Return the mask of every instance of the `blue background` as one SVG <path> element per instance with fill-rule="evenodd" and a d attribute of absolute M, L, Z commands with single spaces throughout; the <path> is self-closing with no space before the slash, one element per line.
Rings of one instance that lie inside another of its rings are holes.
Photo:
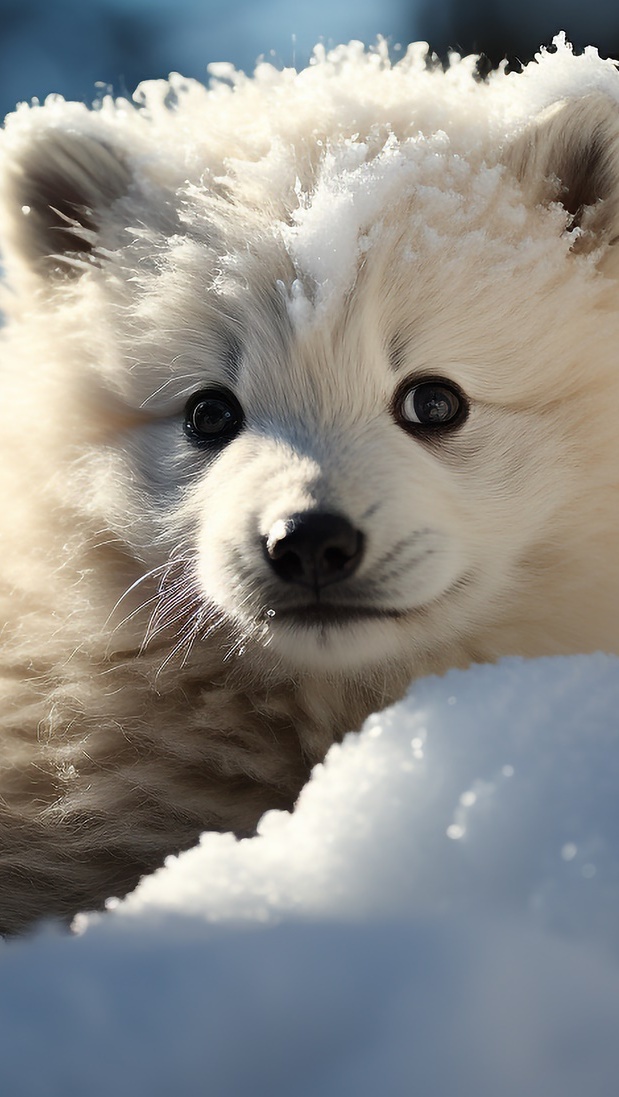
<path fill-rule="evenodd" d="M 526 61 L 540 44 L 549 42 L 555 32 L 564 28 L 576 44 L 596 43 L 604 54 L 619 55 L 619 5 L 616 0 L 522 0 L 517 6 L 502 0 L 309 0 L 107 0 L 0 0 L 0 111 L 4 114 L 18 101 L 58 91 L 68 97 L 91 101 L 97 94 L 97 84 L 112 87 L 115 93 L 130 94 L 141 79 L 166 76 L 172 69 L 204 79 L 208 61 L 230 60 L 249 72 L 260 54 L 280 65 L 305 64 L 313 44 L 320 39 L 330 45 L 356 37 L 370 44 L 381 33 L 394 45 L 424 37 L 441 55 L 451 46 L 465 52 L 485 50 L 494 62 L 506 55 Z"/>

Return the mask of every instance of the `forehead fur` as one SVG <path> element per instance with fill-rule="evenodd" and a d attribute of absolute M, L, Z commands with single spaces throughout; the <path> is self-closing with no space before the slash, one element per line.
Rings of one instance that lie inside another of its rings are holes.
<path fill-rule="evenodd" d="M 62 281 L 53 307 L 82 310 L 75 328 L 97 334 L 97 370 L 114 369 L 116 339 L 122 348 L 118 381 L 134 403 L 166 407 L 204 381 L 204 368 L 236 369 L 244 353 L 254 361 L 286 362 L 282 375 L 289 377 L 291 344 L 313 348 L 306 360 L 326 372 L 346 330 L 346 356 L 362 374 L 364 356 L 383 357 L 386 371 L 393 345 L 406 349 L 406 369 L 422 373 L 438 362 L 482 399 L 488 394 L 488 346 L 496 360 L 511 360 L 517 345 L 523 368 L 509 393 L 509 374 L 502 370 L 500 399 L 517 400 L 519 388 L 542 385 L 538 361 L 547 361 L 542 383 L 548 391 L 553 366 L 594 338 L 601 352 L 598 316 L 609 294 L 590 256 L 571 257 L 564 208 L 526 201 L 521 183 L 503 155 L 535 119 L 559 100 L 600 94 L 619 103 L 619 73 L 592 49 L 577 57 L 561 39 L 554 53 L 543 52 L 520 74 L 494 73 L 485 84 L 473 79 L 474 59 L 453 57 L 447 72 L 427 64 L 425 45 L 411 46 L 402 61 L 392 65 L 383 44 L 368 53 L 356 42 L 328 53 L 318 49 L 308 69 L 298 72 L 260 65 L 251 79 L 222 64 L 211 67 L 211 87 L 177 77 L 140 85 L 132 102 L 105 97 L 96 110 L 52 96 L 44 105 L 22 106 L 8 118 L 1 146 L 5 205 L 14 164 L 22 169 L 61 132 L 67 149 L 73 140 L 87 150 L 98 143 L 106 155 L 86 164 L 91 181 L 114 153 L 122 165 L 100 218 L 98 248 L 103 261 L 69 291 Z M 5 262 L 14 287 L 26 273 L 11 228 L 5 229 Z M 552 296 L 556 324 L 550 332 L 531 302 Z"/>

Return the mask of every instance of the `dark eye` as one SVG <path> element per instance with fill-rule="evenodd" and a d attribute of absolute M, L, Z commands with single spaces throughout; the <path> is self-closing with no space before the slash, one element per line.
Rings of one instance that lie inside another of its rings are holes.
<path fill-rule="evenodd" d="M 184 427 L 186 435 L 192 443 L 199 446 L 211 443 L 223 443 L 231 440 L 242 428 L 244 421 L 243 411 L 236 397 L 226 389 L 211 388 L 197 392 L 189 400 L 186 406 Z"/>
<path fill-rule="evenodd" d="M 394 403 L 394 414 L 397 421 L 404 428 L 429 430 L 456 426 L 463 422 L 468 412 L 468 405 L 462 393 L 453 383 L 437 379 L 431 379 L 414 384 L 408 383 L 399 390 Z"/>

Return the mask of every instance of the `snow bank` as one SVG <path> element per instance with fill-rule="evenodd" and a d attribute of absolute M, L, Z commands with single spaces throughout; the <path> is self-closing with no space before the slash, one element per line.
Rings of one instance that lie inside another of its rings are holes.
<path fill-rule="evenodd" d="M 305 790 L 294 816 L 270 812 L 255 839 L 239 842 L 214 834 L 143 882 L 134 894 L 103 916 L 82 920 L 80 935 L 71 939 L 47 930 L 24 942 L 5 944 L 0 953 L 0 1091 L 18 1097 L 132 1094 L 228 1097 L 375 1097 L 375 1093 L 512 1097 L 542 1093 L 547 1097 L 606 1097 L 614 1091 L 619 1062 L 616 1032 L 619 1013 L 619 726 L 619 659 L 599 655 L 528 662 L 515 660 L 418 682 L 404 702 L 369 720 L 363 732 L 334 747 Z"/>
<path fill-rule="evenodd" d="M 145 881 L 119 908 L 117 919 L 152 918 L 158 911 L 185 911 L 214 921 L 393 917 L 479 915 L 522 918 L 529 925 L 604 943 L 619 953 L 619 718 L 619 663 L 611 656 L 527 661 L 513 660 L 415 683 L 407 701 L 369 719 L 361 735 L 350 734 L 341 746 L 334 746 L 302 794 L 294 816 L 274 811 L 264 816 L 257 838 L 236 843 L 231 836 L 204 835 L 199 848 L 169 861 L 167 867 Z"/>

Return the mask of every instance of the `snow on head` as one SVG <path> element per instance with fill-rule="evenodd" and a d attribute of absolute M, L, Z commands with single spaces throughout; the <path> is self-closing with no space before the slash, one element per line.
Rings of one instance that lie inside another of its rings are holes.
<path fill-rule="evenodd" d="M 368 163 L 369 146 L 362 142 L 350 140 L 337 150 L 327 152 L 321 168 L 319 181 L 311 198 L 298 186 L 299 207 L 294 213 L 291 226 L 282 226 L 282 235 L 299 277 L 308 276 L 311 284 L 310 291 L 318 316 L 336 303 L 340 306 L 343 295 L 352 288 L 360 259 L 380 230 L 380 220 L 391 191 L 401 195 L 402 176 L 410 160 L 394 138 L 390 138 L 377 156 Z M 291 314 L 298 319 L 293 297 Z"/>
<path fill-rule="evenodd" d="M 601 60 L 593 47 L 576 57 L 562 34 L 521 74 L 498 71 L 483 83 L 473 79 L 474 59 L 452 54 L 447 71 L 427 65 L 425 43 L 415 43 L 397 64 L 392 65 L 384 42 L 368 52 L 357 42 L 328 51 L 317 47 L 311 65 L 300 73 L 261 64 L 252 80 L 226 66 L 211 66 L 213 85 L 208 93 L 211 127 L 219 139 L 229 125 L 229 150 L 221 165 L 222 180 L 234 175 L 235 190 L 268 205 L 269 196 L 287 194 L 286 207 L 278 229 L 294 266 L 295 278 L 279 287 L 287 299 L 291 317 L 296 326 L 323 322 L 328 311 L 336 312 L 352 288 L 367 251 L 380 235 L 394 195 L 401 207 L 403 194 L 424 185 L 423 175 L 433 163 L 443 173 L 463 155 L 478 175 L 477 190 L 484 186 L 484 161 L 492 162 L 493 150 L 508 142 L 531 118 L 568 93 L 571 97 L 600 91 L 619 99 L 619 83 L 614 62 Z M 175 86 L 179 109 L 189 125 L 193 113 L 203 110 L 204 88 L 179 78 Z M 144 84 L 139 95 L 158 123 L 163 125 L 160 83 Z M 444 195 L 458 196 L 462 179 L 439 180 Z M 307 146 L 305 159 L 292 149 L 305 130 Z M 261 126 L 244 128 L 241 117 L 253 118 L 259 111 Z"/>

